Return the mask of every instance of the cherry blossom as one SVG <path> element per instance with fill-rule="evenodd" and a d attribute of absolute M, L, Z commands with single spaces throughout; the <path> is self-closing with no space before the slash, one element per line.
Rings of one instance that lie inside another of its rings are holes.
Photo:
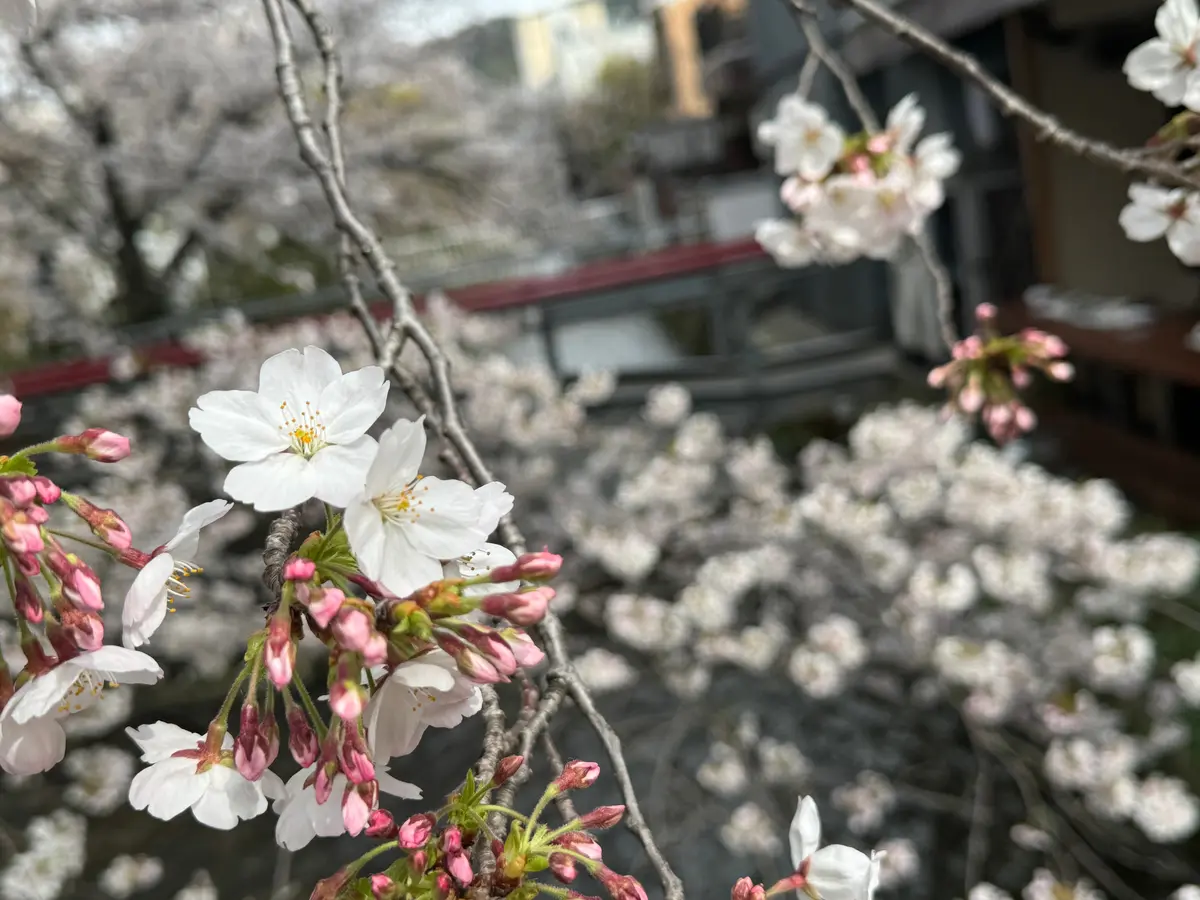
<path fill-rule="evenodd" d="M 344 374 L 335 359 L 322 349 L 309 345 L 303 351 L 292 349 L 272 356 L 261 365 L 258 390 L 211 391 L 199 397 L 189 415 L 190 424 L 208 446 L 224 458 L 239 463 L 226 476 L 225 491 L 236 500 L 252 504 L 258 511 L 273 511 L 295 506 L 313 497 L 342 508 L 360 489 L 377 445 L 366 432 L 384 410 L 389 387 L 381 367 L 369 366 Z"/>
<path fill-rule="evenodd" d="M 50 770 L 64 759 L 66 745 L 66 734 L 59 721 L 60 715 L 39 716 L 22 723 L 15 722 L 7 714 L 0 712 L 0 770 L 16 776 L 31 775 Z"/>
<path fill-rule="evenodd" d="M 126 732 L 142 750 L 142 761 L 150 765 L 135 776 L 130 784 L 129 800 L 132 807 L 164 820 L 171 819 L 190 808 L 197 821 L 214 829 L 227 830 L 234 828 L 240 820 L 253 818 L 266 811 L 270 799 L 284 796 L 283 780 L 267 770 L 258 781 L 251 782 L 242 776 L 232 764 L 233 737 L 224 735 L 220 754 L 213 754 L 206 747 L 206 736 L 195 734 L 163 721 L 135 728 L 127 728 Z"/>
<path fill-rule="evenodd" d="M 1197 43 L 1200 39 L 1200 19 L 1195 0 L 1166 0 L 1156 14 L 1155 22 L 1158 35 L 1135 48 L 1126 59 L 1123 70 L 1131 85 L 1140 90 L 1151 92 L 1158 100 L 1171 107 L 1182 105 L 1194 110 L 1200 110 L 1200 73 L 1197 69 Z"/>
<path fill-rule="evenodd" d="M 846 135 L 836 123 L 830 122 L 824 109 L 794 95 L 787 95 L 780 100 L 775 119 L 761 123 L 758 129 L 759 141 L 775 147 L 775 164 L 777 173 L 785 176 L 795 174 L 808 181 L 816 181 L 825 177 L 842 153 Z"/>
<path fill-rule="evenodd" d="M 183 579 L 202 570 L 187 560 L 195 555 L 198 548 L 200 530 L 218 520 L 228 513 L 234 504 L 221 500 L 213 500 L 190 509 L 185 515 L 175 535 L 155 552 L 136 577 L 126 595 L 122 612 L 123 642 L 126 647 L 135 648 L 147 642 L 162 623 L 173 599 L 190 596 L 190 589 L 184 584 Z"/>
<path fill-rule="evenodd" d="M 1121 211 L 1119 221 L 1129 239 L 1136 242 L 1148 242 L 1166 238 L 1169 249 L 1186 265 L 1200 265 L 1200 195 L 1179 189 L 1169 189 L 1143 183 L 1133 183 L 1129 188 L 1130 201 Z"/>
<path fill-rule="evenodd" d="M 479 548 L 455 559 L 447 561 L 443 567 L 444 578 L 473 578 L 486 575 L 493 570 L 503 566 L 512 566 L 518 558 L 507 548 L 499 544 L 485 543 Z M 520 581 L 509 581 L 497 583 L 485 583 L 463 587 L 463 595 L 469 597 L 481 597 L 490 594 L 511 592 L 520 588 Z"/>
<path fill-rule="evenodd" d="M 116 646 L 104 646 L 60 663 L 48 671 L 33 678 L 16 691 L 3 712 L 2 716 L 20 725 L 57 712 L 66 714 L 79 711 L 91 705 L 101 694 L 106 684 L 115 685 L 119 682 L 138 684 L 153 684 L 163 676 L 162 670 L 150 656 L 138 651 Z"/>
<path fill-rule="evenodd" d="M 364 713 L 364 722 L 371 742 L 379 759 L 384 760 L 409 754 L 414 750 L 428 727 L 453 728 L 465 718 L 477 714 L 482 707 L 482 698 L 479 688 L 459 672 L 453 658 L 439 648 L 418 658 L 399 664 L 380 682 Z"/>
<path fill-rule="evenodd" d="M 812 797 L 801 797 L 788 833 L 792 864 L 795 868 L 797 885 L 822 900 L 871 900 L 878 884 L 879 870 L 882 855 L 876 852 L 870 856 L 844 845 L 831 845 L 820 847 L 821 828 L 818 810 Z"/>
<path fill-rule="evenodd" d="M 401 597 L 444 576 L 441 561 L 464 556 L 483 545 L 491 529 L 483 530 L 485 501 L 467 483 L 419 475 L 419 468 L 427 446 L 422 417 L 416 421 L 400 420 L 381 436 L 378 452 L 367 473 L 364 490 L 345 507 L 345 531 L 364 575 Z"/>

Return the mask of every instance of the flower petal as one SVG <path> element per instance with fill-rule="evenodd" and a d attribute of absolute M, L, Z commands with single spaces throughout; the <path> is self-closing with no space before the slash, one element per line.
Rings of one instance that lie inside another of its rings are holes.
<path fill-rule="evenodd" d="M 397 685 L 403 685 L 414 688 L 427 688 L 439 691 L 450 691 L 456 683 L 454 677 L 446 667 L 418 659 L 398 665 L 393 671 L 390 677 Z"/>
<path fill-rule="evenodd" d="M 279 428 L 278 413 L 260 394 L 247 391 L 213 391 L 200 396 L 189 413 L 189 424 L 200 436 L 203 442 L 225 459 L 238 462 L 258 460 L 288 447 L 291 439 Z"/>
<path fill-rule="evenodd" d="M 399 420 L 380 436 L 378 453 L 368 472 L 365 489 L 368 496 L 373 498 L 401 490 L 417 477 L 426 449 L 426 437 L 424 429 L 425 416 L 421 416 L 415 421 Z"/>
<path fill-rule="evenodd" d="M 161 721 L 136 728 L 126 727 L 125 732 L 138 746 L 142 753 L 142 761 L 153 764 L 169 758 L 178 751 L 195 749 L 204 740 L 203 736 L 185 730 L 174 724 Z"/>
<path fill-rule="evenodd" d="M 798 869 L 803 861 L 813 855 L 819 846 L 821 833 L 820 818 L 815 802 L 808 796 L 800 798 L 789 831 L 789 846 L 793 868 Z"/>
<path fill-rule="evenodd" d="M 316 492 L 317 476 L 308 460 L 296 454 L 281 452 L 255 462 L 245 462 L 230 470 L 224 484 L 224 490 L 236 500 L 253 505 L 257 511 L 278 511 L 298 505 L 313 497 Z"/>
<path fill-rule="evenodd" d="M 872 867 L 871 859 L 859 850 L 842 845 L 829 845 L 818 850 L 811 855 L 807 878 L 810 885 L 815 888 L 822 900 L 863 900 L 868 888 Z"/>
<path fill-rule="evenodd" d="M 384 560 L 386 549 L 387 523 L 372 502 L 365 495 L 361 495 L 344 507 L 343 523 L 350 545 L 363 575 L 372 580 L 380 580 L 384 567 Z"/>
<path fill-rule="evenodd" d="M 230 501 L 216 499 L 194 507 L 185 514 L 175 535 L 165 546 L 167 551 L 176 551 L 176 555 L 185 560 L 192 559 L 198 548 L 198 535 L 202 529 L 222 518 L 234 507 Z"/>
<path fill-rule="evenodd" d="M 72 667 L 68 662 L 33 678 L 16 691 L 0 713 L 0 726 L 8 719 L 18 724 L 22 724 L 51 713 L 56 709 L 69 689 L 79 675 L 79 670 Z"/>
<path fill-rule="evenodd" d="M 146 643 L 161 625 L 167 613 L 167 582 L 174 568 L 174 559 L 168 552 L 151 559 L 135 578 L 126 595 L 122 609 L 122 640 L 125 647 L 132 649 Z"/>
<path fill-rule="evenodd" d="M 309 461 L 316 480 L 315 497 L 338 508 L 345 508 L 363 489 L 367 472 L 376 455 L 377 447 L 375 440 L 369 436 L 363 435 L 350 443 L 329 445 L 318 451 Z"/>
<path fill-rule="evenodd" d="M 56 719 L 49 717 L 39 717 L 20 725 L 12 720 L 0 723 L 0 769 L 12 775 L 25 776 L 47 771 L 62 761 L 65 755 L 66 739 L 65 731 Z"/>
<path fill-rule="evenodd" d="M 106 645 L 87 653 L 82 654 L 68 663 L 75 666 L 77 671 L 90 670 L 110 680 L 134 684 L 153 684 L 163 677 L 163 671 L 156 661 L 146 653 L 132 649 L 110 645 Z"/>
<path fill-rule="evenodd" d="M 420 507 L 420 515 L 403 526 L 407 540 L 420 552 L 437 559 L 450 559 L 467 554 L 482 544 L 489 534 L 479 528 L 481 513 L 480 502 L 472 488 L 463 482 L 454 480 L 444 480 L 431 476 L 423 479 L 414 492 Z"/>
<path fill-rule="evenodd" d="M 415 549 L 400 529 L 390 525 L 385 525 L 385 541 L 382 568 L 378 581 L 396 596 L 404 597 L 416 590 L 442 578 L 442 567 L 439 560 Z"/>
<path fill-rule="evenodd" d="M 401 799 L 418 800 L 422 798 L 422 792 L 420 788 L 410 783 L 400 781 L 385 771 L 377 770 L 376 777 L 381 791 Z"/>
<path fill-rule="evenodd" d="M 370 746 L 376 759 L 382 761 L 411 753 L 417 746 L 426 728 L 420 710 L 414 710 L 410 704 L 411 698 L 405 686 L 399 682 L 392 684 L 389 678 L 370 700 L 364 713 L 364 721 Z"/>
<path fill-rule="evenodd" d="M 146 810 L 150 815 L 163 820 L 172 819 L 190 807 L 202 797 L 209 779 L 207 773 L 196 774 L 196 760 L 184 758 L 169 758 L 138 773 L 131 782 L 129 798 L 132 808 Z"/>
<path fill-rule="evenodd" d="M 1128 239 L 1137 242 L 1147 242 L 1159 239 L 1166 233 L 1171 223 L 1171 218 L 1158 209 L 1132 202 L 1124 207 L 1119 215 L 1119 222 Z"/>
<path fill-rule="evenodd" d="M 514 503 L 514 497 L 506 491 L 504 483 L 498 482 L 490 482 L 475 489 L 475 495 L 481 504 L 481 511 L 478 526 L 486 535 L 490 535 L 498 526 L 500 519 L 512 510 Z"/>
<path fill-rule="evenodd" d="M 1161 37 L 1167 42 L 1179 48 L 1189 48 L 1198 37 L 1197 32 L 1200 28 L 1200 14 L 1197 9 L 1195 0 L 1167 0 L 1156 13 L 1155 21 L 1156 29 Z"/>
<path fill-rule="evenodd" d="M 325 427 L 325 440 L 337 444 L 348 443 L 361 437 L 378 419 L 385 408 L 390 385 L 386 380 L 383 369 L 377 366 L 369 366 L 347 373 L 325 387 L 320 395 L 318 408 L 321 412 L 321 420 Z"/>
<path fill-rule="evenodd" d="M 238 824 L 239 818 L 234 812 L 221 782 L 220 771 L 226 767 L 216 766 L 211 771 L 214 776 L 200 798 L 191 805 L 192 812 L 197 821 L 209 827 L 219 830 L 231 830 Z"/>
<path fill-rule="evenodd" d="M 342 376 L 341 368 L 335 359 L 326 351 L 310 344 L 302 350 L 290 349 L 277 354 L 264 361 L 260 369 L 258 392 L 274 407 L 283 402 L 296 400 L 316 402 L 324 389 Z"/>

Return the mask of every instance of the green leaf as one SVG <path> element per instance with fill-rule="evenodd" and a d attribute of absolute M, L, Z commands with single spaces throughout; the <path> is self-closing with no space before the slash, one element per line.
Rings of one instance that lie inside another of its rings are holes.
<path fill-rule="evenodd" d="M 9 457 L 0 462 L 0 475 L 23 475 L 32 477 L 37 475 L 38 471 L 33 460 L 27 457 Z"/>
<path fill-rule="evenodd" d="M 466 775 L 464 793 L 466 795 L 468 802 L 475 802 L 475 795 L 477 791 L 475 775 L 473 769 L 469 769 Z"/>
<path fill-rule="evenodd" d="M 531 856 L 526 860 L 525 871 L 528 873 L 536 873 L 546 870 L 549 866 L 548 857 L 540 856 Z"/>

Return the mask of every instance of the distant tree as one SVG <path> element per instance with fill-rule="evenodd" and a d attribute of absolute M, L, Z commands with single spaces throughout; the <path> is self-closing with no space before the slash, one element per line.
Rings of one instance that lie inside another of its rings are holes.
<path fill-rule="evenodd" d="M 207 295 L 214 285 L 238 298 L 238 285 L 268 293 L 308 287 L 323 277 L 331 228 L 317 212 L 320 194 L 301 162 L 277 102 L 269 39 L 257 0 L 41 0 L 33 29 L 8 29 L 0 38 L 0 221 L 5 250 L 0 269 L 9 321 L 62 337 L 63 323 L 104 314 L 110 321 L 145 322 Z M 350 190 L 386 235 L 436 230 L 450 225 L 511 222 L 519 229 L 556 210 L 562 197 L 551 122 L 527 98 L 480 79 L 462 59 L 440 50 L 402 45 L 387 27 L 387 4 L 374 0 L 340 0 L 324 4 L 345 39 L 345 142 L 354 159 Z M 321 91 L 319 62 L 311 51 L 299 60 L 310 96 Z"/>
<path fill-rule="evenodd" d="M 631 57 L 611 57 L 601 68 L 594 93 L 582 101 L 563 108 L 561 126 L 575 190 L 582 197 L 594 197 L 618 193 L 627 185 L 630 174 L 629 142 L 635 134 L 661 117 L 666 110 L 668 98 L 654 65 Z"/>

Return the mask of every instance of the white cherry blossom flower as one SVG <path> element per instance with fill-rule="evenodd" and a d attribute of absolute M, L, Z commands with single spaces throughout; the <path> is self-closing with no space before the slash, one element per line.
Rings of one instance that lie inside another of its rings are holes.
<path fill-rule="evenodd" d="M 886 123 L 886 132 L 891 138 L 891 150 L 900 154 L 908 154 L 925 123 L 925 112 L 919 104 L 916 93 L 905 95 L 890 111 Z"/>
<path fill-rule="evenodd" d="M 306 846 L 316 837 L 336 837 L 346 832 L 340 802 L 348 783 L 346 776 L 340 773 L 333 777 L 331 795 L 323 804 L 317 802 L 314 786 L 304 784 L 316 769 L 316 764 L 298 772 L 289 779 L 280 798 L 274 801 L 272 809 L 278 816 L 275 834 L 277 843 L 285 849 L 294 852 Z M 421 790 L 414 785 L 399 781 L 387 773 L 386 767 L 376 764 L 375 774 L 380 791 L 402 799 L 413 800 L 422 799 Z"/>
<path fill-rule="evenodd" d="M 818 810 L 812 797 L 799 798 L 797 809 L 789 830 L 789 844 L 792 863 L 797 874 L 803 876 L 807 887 L 821 900 L 871 900 L 878 882 L 882 854 L 874 853 L 870 856 L 844 845 L 831 845 L 820 847 L 821 828 Z"/>
<path fill-rule="evenodd" d="M 781 219 L 770 219 L 758 223 L 755 230 L 755 239 L 779 265 L 788 268 L 798 268 L 807 266 L 817 261 L 819 257 L 819 246 L 811 234 L 795 222 Z"/>
<path fill-rule="evenodd" d="M 777 174 L 785 176 L 795 174 L 808 181 L 823 179 L 831 170 L 842 153 L 845 143 L 845 135 L 838 125 L 829 121 L 824 109 L 795 95 L 787 95 L 780 100 L 775 120 L 765 121 L 759 126 L 758 137 L 763 143 L 775 146 L 775 167 Z"/>
<path fill-rule="evenodd" d="M 398 665 L 381 681 L 367 705 L 363 719 L 371 745 L 379 761 L 409 754 L 414 750 L 428 727 L 453 728 L 465 718 L 474 715 L 482 709 L 482 696 L 478 687 L 458 671 L 454 659 L 444 651 L 437 649 L 425 655 Z"/>
<path fill-rule="evenodd" d="M 1129 188 L 1130 202 L 1120 211 L 1119 222 L 1129 239 L 1136 242 L 1150 242 L 1165 237 L 1172 252 L 1187 266 L 1200 265 L 1200 195 L 1179 189 L 1169 189 L 1143 183 L 1133 183 Z"/>
<path fill-rule="evenodd" d="M 297 505 L 313 497 L 342 508 L 361 489 L 365 473 L 375 451 L 375 441 L 365 433 L 384 410 L 389 387 L 382 369 L 374 365 L 343 374 L 335 359 L 319 347 L 307 346 L 303 352 L 293 349 L 272 356 L 261 365 L 258 390 L 213 391 L 200 396 L 188 419 L 206 444 L 225 459 L 240 463 L 229 472 L 223 489 L 234 499 L 251 504 L 259 511 L 277 511 Z"/>
<path fill-rule="evenodd" d="M 231 830 L 240 820 L 254 818 L 267 810 L 268 800 L 284 796 L 284 786 L 281 778 L 267 770 L 257 782 L 250 782 L 237 771 L 230 755 L 219 761 L 201 760 L 206 737 L 164 722 L 125 729 L 142 751 L 142 760 L 150 765 L 134 777 L 129 788 L 129 805 L 160 819 L 169 820 L 190 808 L 198 822 L 219 830 Z M 233 736 L 226 734 L 221 750 L 232 751 Z"/>
<path fill-rule="evenodd" d="M 1197 43 L 1200 39 L 1200 19 L 1195 0 L 1167 0 L 1157 11 L 1155 22 L 1158 35 L 1135 48 L 1126 59 L 1123 70 L 1130 84 L 1136 89 L 1150 92 L 1159 100 L 1168 106 L 1184 105 L 1193 110 L 1200 109 L 1200 74 L 1197 69 Z"/>
<path fill-rule="evenodd" d="M 0 715 L 0 721 L 22 724 L 57 713 L 65 714 L 79 711 L 91 705 L 101 694 L 106 684 L 115 685 L 119 682 L 138 684 L 154 684 L 164 675 L 156 662 L 145 653 L 116 646 L 105 646 L 61 663 L 45 673 L 35 677 L 18 689 Z"/>
<path fill-rule="evenodd" d="M 381 436 L 378 452 L 368 471 L 364 490 L 346 506 L 344 521 L 347 535 L 363 574 L 402 597 L 443 577 L 442 560 L 456 559 L 481 547 L 492 529 L 483 530 L 491 516 L 485 520 L 485 507 L 494 515 L 501 506 L 491 489 L 482 497 L 468 485 L 460 481 L 421 476 L 418 471 L 427 446 L 422 417 L 415 422 L 400 420 Z"/>
<path fill-rule="evenodd" d="M 128 648 L 135 648 L 147 642 L 162 623 L 173 599 L 190 596 L 190 590 L 183 579 L 202 570 L 188 559 L 194 557 L 198 549 L 200 530 L 223 517 L 234 505 L 228 501 L 213 500 L 190 509 L 184 516 L 175 535 L 161 547 L 135 578 L 126 595 L 122 611 L 123 644 Z"/>

